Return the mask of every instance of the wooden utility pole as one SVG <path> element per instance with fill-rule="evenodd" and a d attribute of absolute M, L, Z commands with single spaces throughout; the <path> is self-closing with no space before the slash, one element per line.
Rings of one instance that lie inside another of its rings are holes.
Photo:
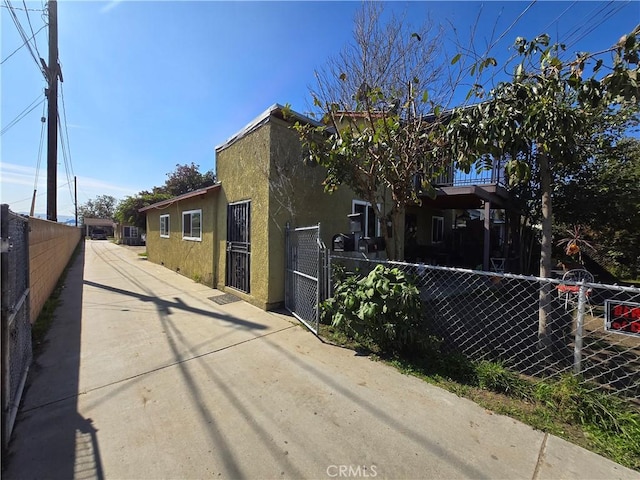
<path fill-rule="evenodd" d="M 48 0 L 48 7 L 49 29 L 49 58 L 47 70 L 48 80 L 48 88 L 47 92 L 48 104 L 47 159 L 47 219 L 51 221 L 57 221 L 57 141 L 58 133 L 57 129 L 58 107 L 57 99 L 58 93 L 58 79 L 60 72 L 58 61 L 58 36 L 57 13 L 57 0 Z"/>
<path fill-rule="evenodd" d="M 74 195 L 75 215 L 75 225 L 77 228 L 78 224 L 78 212 L 77 193 L 77 176 L 74 176 Z"/>

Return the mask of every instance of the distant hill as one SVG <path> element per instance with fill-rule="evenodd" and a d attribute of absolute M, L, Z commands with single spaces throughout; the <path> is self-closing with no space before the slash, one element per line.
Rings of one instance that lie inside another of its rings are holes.
<path fill-rule="evenodd" d="M 59 215 L 57 221 L 57 223 L 61 223 L 72 226 L 75 225 L 75 217 L 73 216 Z M 33 216 L 36 218 L 42 219 L 46 219 L 47 215 L 43 213 L 37 213 Z M 28 212 L 15 212 L 18 213 L 18 214 L 28 216 Z"/>

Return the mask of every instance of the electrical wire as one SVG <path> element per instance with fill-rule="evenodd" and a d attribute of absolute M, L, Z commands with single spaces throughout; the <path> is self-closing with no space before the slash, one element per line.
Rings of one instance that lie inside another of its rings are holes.
<path fill-rule="evenodd" d="M 37 186 L 39 178 L 39 174 L 41 162 L 43 148 L 45 135 L 45 121 L 41 121 L 42 126 L 41 127 L 41 133 L 39 145 L 37 162 L 35 178 L 34 185 L 34 191 L 37 190 Z M 43 110 L 41 120 L 45 120 L 45 110 L 46 106 L 43 106 Z"/>
<path fill-rule="evenodd" d="M 594 25 L 590 27 L 585 27 L 589 29 L 588 30 L 571 42 L 567 44 L 567 48 L 570 48 L 590 34 L 597 28 L 612 17 L 621 11 L 626 5 L 621 2 L 615 4 L 611 1 L 610 4 L 613 8 L 608 12 L 602 15 L 598 15 L 599 21 Z M 627 4 L 630 2 L 626 2 Z"/>
<path fill-rule="evenodd" d="M 74 203 L 74 198 L 73 191 L 71 187 L 71 179 L 69 161 L 67 147 L 65 140 L 63 135 L 60 135 L 60 141 L 61 149 L 63 156 L 65 171 L 67 179 L 67 185 L 69 185 L 69 191 L 72 203 Z M 62 127 L 59 112 L 57 116 L 57 121 L 60 132 L 62 132 Z"/>
<path fill-rule="evenodd" d="M 32 200 L 33 196 L 31 196 L 26 198 L 14 201 L 6 202 L 7 203 L 11 205 L 17 204 L 23 202 Z M 67 183 L 57 186 L 57 190 L 58 190 L 65 187 L 70 184 Z M 36 195 L 36 199 L 37 198 L 41 197 L 47 194 L 47 192 L 43 192 L 41 193 Z"/>
<path fill-rule="evenodd" d="M 24 12 L 25 11 L 30 30 L 31 32 L 35 50 L 38 55 L 38 58 L 42 58 L 42 56 L 39 51 L 38 49 L 34 31 L 33 28 L 30 18 L 29 11 L 27 8 L 26 4 L 26 0 L 23 0 L 23 4 L 25 8 Z"/>
<path fill-rule="evenodd" d="M 43 25 L 39 30 L 35 32 L 35 34 L 26 41 L 0 62 L 0 65 L 3 64 L 17 52 L 25 46 L 27 45 L 29 40 L 34 39 L 35 42 L 35 36 L 41 31 L 47 27 L 47 25 Z"/>
<path fill-rule="evenodd" d="M 7 131 L 15 125 L 21 120 L 25 117 L 33 110 L 38 106 L 45 101 L 45 97 L 41 99 L 40 102 L 36 103 L 43 95 L 42 93 L 28 106 L 15 118 L 0 131 L 0 136 L 4 135 Z"/>
<path fill-rule="evenodd" d="M 4 0 L 5 4 L 9 10 L 11 18 L 18 31 L 19 34 L 26 46 L 38 69 L 43 75 L 45 79 L 49 79 L 47 73 L 42 65 L 39 60 L 40 57 L 35 54 L 32 47 L 29 39 L 17 16 L 13 6 L 11 4 L 10 0 Z"/>
<path fill-rule="evenodd" d="M 509 33 L 512 29 L 520 20 L 533 6 L 537 0 L 532 0 L 530 4 L 523 10 L 509 26 L 487 49 L 487 53 L 493 49 L 502 39 L 505 35 Z"/>
<path fill-rule="evenodd" d="M 68 180 L 71 181 L 71 177 L 75 176 L 71 155 L 69 138 L 68 131 L 68 124 L 66 114 L 66 107 L 64 99 L 64 94 L 63 85 L 61 82 L 60 86 L 61 100 L 63 113 L 64 127 L 64 135 L 66 138 L 66 150 L 68 158 L 68 167 L 70 171 L 70 176 L 68 173 Z M 60 133 L 61 140 L 61 144 L 64 144 L 63 140 L 62 129 Z M 71 192 L 72 199 L 72 203 L 75 202 L 73 193 Z"/>
<path fill-rule="evenodd" d="M 24 8 L 16 7 L 12 7 L 14 10 L 23 11 L 41 12 L 45 11 L 44 6 L 42 9 Z M 5 8 L 11 8 L 4 5 L 0 5 L 0 7 Z"/>

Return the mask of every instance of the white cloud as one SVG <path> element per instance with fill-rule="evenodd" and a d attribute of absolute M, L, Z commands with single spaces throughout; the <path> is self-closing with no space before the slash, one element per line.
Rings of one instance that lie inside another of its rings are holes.
<path fill-rule="evenodd" d="M 9 203 L 12 208 L 24 208 L 30 204 L 30 200 L 33 194 L 33 188 L 35 179 L 36 169 L 32 167 L 2 162 L 0 166 L 0 179 L 2 203 Z M 78 194 L 78 203 L 81 204 L 100 195 L 110 195 L 120 199 L 126 196 L 133 195 L 142 190 L 142 188 L 110 183 L 90 177 L 77 176 Z M 73 204 L 69 193 L 73 191 L 73 185 L 69 186 L 65 176 L 58 174 L 57 184 L 59 209 L 64 208 L 61 204 Z M 46 196 L 46 168 L 41 167 L 37 185 L 38 197 L 38 205 Z"/>

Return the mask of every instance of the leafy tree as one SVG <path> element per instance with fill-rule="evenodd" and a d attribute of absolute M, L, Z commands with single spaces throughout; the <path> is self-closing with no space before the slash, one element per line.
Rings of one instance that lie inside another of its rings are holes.
<path fill-rule="evenodd" d="M 163 190 L 172 196 L 178 196 L 193 191 L 213 185 L 216 180 L 212 169 L 202 174 L 199 170 L 199 166 L 192 162 L 190 165 L 185 164 L 183 165 L 177 164 L 175 171 L 167 174 L 167 178 Z"/>
<path fill-rule="evenodd" d="M 565 46 L 557 44 L 549 45 L 549 37 L 543 34 L 531 41 L 519 37 L 514 44 L 521 59 L 516 67 L 511 81 L 498 84 L 481 104 L 458 110 L 446 130 L 448 143 L 459 166 L 468 169 L 479 158 L 508 157 L 507 172 L 512 181 L 529 180 L 533 163 L 537 170 L 541 204 L 541 222 L 542 226 L 540 275 L 545 277 L 551 274 L 552 230 L 552 195 L 554 180 L 573 172 L 589 158 L 589 150 L 582 147 L 591 145 L 589 139 L 594 132 L 592 118 L 599 115 L 615 113 L 616 105 L 637 103 L 640 96 L 637 83 L 639 56 L 639 26 L 630 34 L 625 36 L 612 48 L 594 55 L 580 53 L 575 61 L 564 61 L 560 58 Z M 546 328 L 551 299 L 551 284 L 540 291 L 539 337 L 544 348 L 548 340 Z M 599 76 L 607 53 L 613 53 L 607 75 Z"/>
<path fill-rule="evenodd" d="M 376 216 L 385 226 L 391 222 L 393 229 L 383 228 L 389 259 L 404 259 L 404 222 L 406 205 L 420 202 L 416 186 L 428 193 L 434 193 L 430 180 L 439 174 L 447 159 L 438 155 L 438 146 L 431 141 L 429 132 L 434 131 L 441 118 L 439 105 L 445 101 L 444 91 L 452 92 L 452 88 L 444 88 L 449 78 L 442 64 L 445 55 L 440 51 L 441 31 L 429 23 L 424 24 L 418 33 L 413 31 L 402 21 L 394 17 L 383 25 L 381 20 L 382 8 L 380 4 L 366 3 L 356 18 L 353 44 L 347 46 L 338 57 L 330 59 L 326 67 L 316 72 L 317 88 L 311 92 L 314 104 L 320 111 L 325 125 L 319 127 L 295 124 L 308 154 L 307 161 L 326 167 L 325 191 L 332 192 L 342 185 L 350 187 L 358 196 L 371 204 Z"/>
<path fill-rule="evenodd" d="M 122 224 L 126 223 L 144 229 L 146 228 L 146 214 L 138 212 L 140 209 L 155 203 L 171 198 L 171 194 L 154 189 L 154 192 L 143 191 L 134 196 L 128 196 L 117 205 L 114 217 L 118 222 Z"/>
<path fill-rule="evenodd" d="M 598 253 L 609 259 L 616 265 L 618 272 L 636 278 L 640 271 L 640 216 L 636 213 L 640 211 L 640 139 L 628 137 L 599 153 L 591 160 L 583 164 L 578 172 L 565 182 L 557 186 L 554 192 L 556 219 L 559 224 L 570 225 L 583 225 L 589 228 L 592 240 L 599 246 Z"/>
<path fill-rule="evenodd" d="M 101 195 L 89 200 L 84 204 L 78 207 L 78 214 L 82 219 L 89 218 L 112 219 L 114 215 L 117 200 L 115 197 L 108 195 Z"/>

